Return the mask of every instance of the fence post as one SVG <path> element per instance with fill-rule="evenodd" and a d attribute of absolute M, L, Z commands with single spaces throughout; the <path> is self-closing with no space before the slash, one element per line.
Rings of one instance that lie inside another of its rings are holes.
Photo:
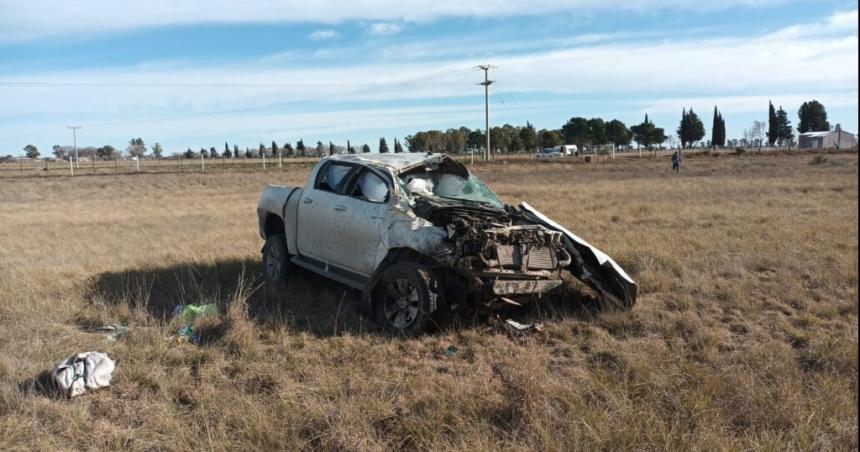
<path fill-rule="evenodd" d="M 201 166 L 202 172 L 205 172 L 205 163 L 203 154 L 201 151 Z"/>
<path fill-rule="evenodd" d="M 74 167 L 71 156 L 69 158 L 69 162 L 70 172 L 71 176 L 74 176 Z"/>
<path fill-rule="evenodd" d="M 262 155 L 262 161 L 263 169 L 265 172 L 266 168 L 266 157 L 264 152 Z"/>

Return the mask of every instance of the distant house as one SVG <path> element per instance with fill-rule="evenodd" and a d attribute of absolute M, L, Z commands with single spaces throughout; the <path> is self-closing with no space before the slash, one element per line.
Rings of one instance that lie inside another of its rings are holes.
<path fill-rule="evenodd" d="M 857 140 L 855 135 L 838 129 L 831 131 L 809 132 L 800 134 L 798 138 L 798 147 L 802 149 L 824 149 L 829 148 L 846 149 L 851 148 L 857 145 Z"/>

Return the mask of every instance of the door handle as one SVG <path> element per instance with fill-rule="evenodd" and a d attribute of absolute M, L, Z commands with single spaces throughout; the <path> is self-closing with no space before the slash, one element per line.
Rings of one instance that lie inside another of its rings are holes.
<path fill-rule="evenodd" d="M 343 212 L 347 210 L 347 209 L 345 206 L 341 205 L 335 205 L 337 206 L 333 209 L 339 212 Z"/>
<path fill-rule="evenodd" d="M 309 204 L 313 202 L 313 199 L 311 198 L 306 198 L 308 197 L 302 199 L 305 204 Z"/>

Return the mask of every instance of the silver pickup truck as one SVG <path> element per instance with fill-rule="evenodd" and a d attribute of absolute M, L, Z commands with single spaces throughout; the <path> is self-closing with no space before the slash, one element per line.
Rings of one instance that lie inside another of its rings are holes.
<path fill-rule="evenodd" d="M 310 174 L 304 188 L 267 185 L 261 196 L 258 208 L 259 230 L 265 244 L 262 250 L 265 282 L 276 287 L 288 280 L 296 265 L 362 291 L 364 304 L 377 323 L 393 333 L 415 336 L 438 324 L 447 313 L 462 306 L 484 309 L 523 305 L 562 285 L 562 271 L 568 271 L 593 289 L 602 299 L 624 308 L 634 306 L 638 285 L 608 256 L 524 202 L 518 208 L 504 203 L 495 193 L 457 161 L 444 154 L 404 153 L 386 154 L 338 155 L 322 159 Z"/>

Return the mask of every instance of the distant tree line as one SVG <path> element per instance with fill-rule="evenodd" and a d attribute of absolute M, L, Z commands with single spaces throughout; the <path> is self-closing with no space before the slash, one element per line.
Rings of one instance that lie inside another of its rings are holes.
<path fill-rule="evenodd" d="M 490 128 L 491 150 L 507 153 L 526 152 L 568 144 L 576 145 L 578 149 L 599 152 L 610 145 L 617 149 L 627 147 L 634 143 L 648 149 L 661 146 L 669 139 L 664 129 L 656 126 L 646 113 L 643 122 L 629 127 L 617 119 L 606 122 L 601 118 L 572 117 L 557 129 L 537 129 L 528 121 L 523 127 L 506 124 Z M 312 148 L 299 139 L 294 147 L 289 141 L 280 146 L 273 140 L 268 148 L 262 141 L 257 148 L 240 150 L 238 145 L 225 142 L 223 152 L 213 147 L 193 151 L 190 147 L 184 152 L 174 152 L 170 158 L 206 158 L 210 159 L 320 157 L 337 154 L 370 153 L 372 148 L 367 144 L 353 145 L 348 139 L 346 146 L 318 141 Z M 400 140 L 395 137 L 392 148 L 382 136 L 377 147 L 378 153 L 425 152 L 459 153 L 468 150 L 483 150 L 487 143 L 484 129 L 459 128 L 419 131 Z M 777 108 L 769 101 L 768 122 L 756 121 L 744 131 L 741 139 L 727 140 L 725 119 L 715 105 L 709 147 L 735 146 L 792 145 L 795 137 L 787 112 L 781 106 Z M 831 130 L 825 106 L 815 99 L 802 104 L 798 111 L 798 133 Z M 701 143 L 706 134 L 704 125 L 693 109 L 684 107 L 676 133 L 681 147 L 692 147 Z M 164 158 L 164 148 L 157 142 L 148 148 L 141 137 L 130 138 L 125 155 L 132 158 Z M 102 160 L 114 160 L 122 157 L 121 152 L 109 144 L 99 147 L 77 147 L 77 157 Z M 51 150 L 56 159 L 70 159 L 75 157 L 74 147 L 55 145 Z M 41 154 L 36 145 L 28 144 L 23 148 L 26 158 L 39 159 Z"/>

